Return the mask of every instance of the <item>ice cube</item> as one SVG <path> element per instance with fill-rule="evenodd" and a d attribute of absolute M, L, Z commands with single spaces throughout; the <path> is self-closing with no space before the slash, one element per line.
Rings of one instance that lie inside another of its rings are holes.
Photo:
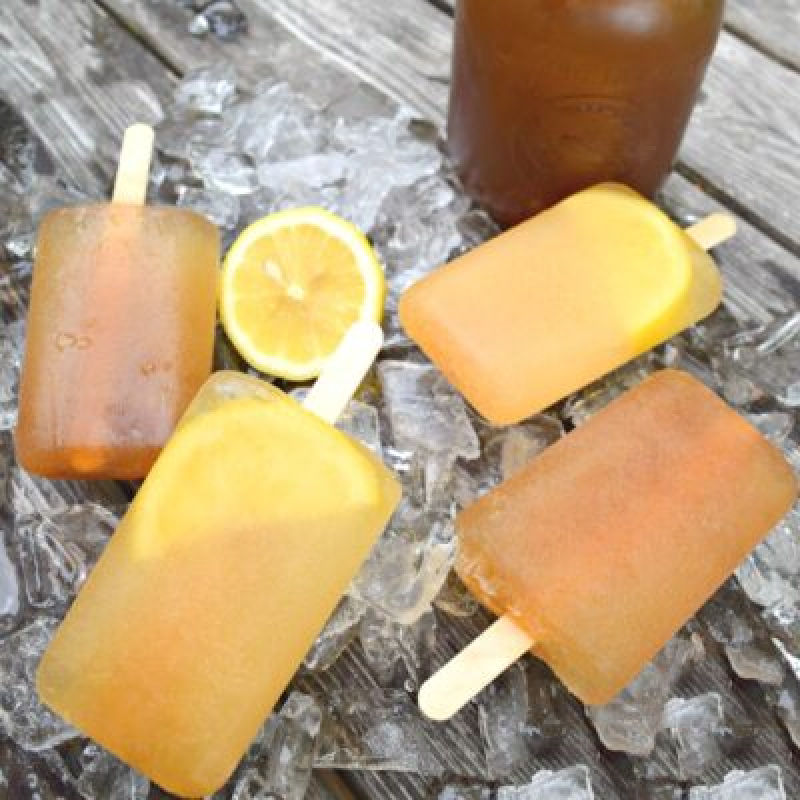
<path fill-rule="evenodd" d="M 441 774 L 442 768 L 430 744 L 436 733 L 404 690 L 335 691 L 326 700 L 326 710 L 321 730 L 315 766 L 322 768 L 332 768 L 370 770 L 391 770 L 433 776 Z"/>
<path fill-rule="evenodd" d="M 241 800 L 265 797 L 277 797 L 283 800 L 302 800 L 308 788 L 321 722 L 321 712 L 316 700 L 299 692 L 292 692 L 278 714 L 273 714 L 266 724 L 260 736 L 258 745 L 264 754 L 236 785 L 233 796 Z"/>
<path fill-rule="evenodd" d="M 784 681 L 780 687 L 768 689 L 766 696 L 776 714 L 783 724 L 796 747 L 800 749 L 800 684 L 798 680 L 800 669 L 794 669 L 794 673 L 786 675 Z M 793 663 L 790 658 L 793 667 L 800 668 L 800 663 Z"/>
<path fill-rule="evenodd" d="M 673 685 L 678 681 L 689 662 L 699 656 L 695 642 L 679 636 L 672 639 L 651 663 L 647 665 L 628 687 L 609 703 L 603 706 L 588 707 L 587 712 L 602 742 L 607 748 L 639 756 L 649 755 L 655 747 L 655 737 L 662 724 L 663 713 Z"/>
<path fill-rule="evenodd" d="M 564 717 L 567 701 L 565 688 L 537 660 L 525 659 L 512 667 L 478 696 L 479 726 L 484 746 L 488 776 L 496 781 L 518 773 L 527 759 L 550 751 L 563 740 L 567 733 Z"/>
<path fill-rule="evenodd" d="M 57 626 L 57 621 L 47 617 L 38 617 L 31 624 L 0 641 L 0 731 L 25 749 L 36 751 L 49 749 L 78 735 L 77 731 L 39 702 L 35 684 L 35 669 Z"/>
<path fill-rule="evenodd" d="M 491 779 L 508 778 L 524 759 L 527 753 L 525 730 L 529 711 L 527 678 L 525 670 L 520 664 L 516 664 L 495 681 L 478 697 L 480 730 L 484 745 L 488 774 Z"/>
<path fill-rule="evenodd" d="M 345 179 L 348 161 L 341 153 L 315 153 L 277 162 L 265 162 L 258 167 L 258 175 L 261 185 L 289 193 L 321 189 L 339 184 Z"/>
<path fill-rule="evenodd" d="M 444 455 L 451 464 L 458 458 L 475 459 L 480 455 L 480 445 L 462 398 L 449 384 L 439 371 L 432 366 L 391 360 L 386 360 L 378 364 L 378 373 L 384 394 L 384 404 L 394 445 L 401 450 Z"/>
<path fill-rule="evenodd" d="M 0 638 L 16 625 L 21 606 L 20 601 L 20 588 L 16 569 L 8 556 L 8 546 L 5 533 L 0 529 Z"/>
<path fill-rule="evenodd" d="M 784 789 L 781 770 L 778 766 L 770 765 L 750 772 L 734 771 L 728 774 L 723 783 L 712 787 L 696 787 L 691 790 L 689 796 L 690 800 L 788 800 Z"/>
<path fill-rule="evenodd" d="M 181 187 L 177 205 L 197 212 L 205 216 L 215 225 L 226 230 L 233 230 L 238 224 L 240 213 L 240 204 L 239 197 L 221 190 Z"/>
<path fill-rule="evenodd" d="M 523 786 L 504 786 L 499 788 L 497 792 L 497 800 L 594 800 L 594 795 L 589 768 L 582 765 L 558 771 L 543 770 L 535 774 L 530 784 Z"/>
<path fill-rule="evenodd" d="M 463 245 L 463 237 L 458 225 L 462 215 L 470 205 L 461 194 L 454 191 L 442 174 L 422 176 L 408 186 L 396 186 L 387 193 L 381 205 L 372 234 L 375 245 L 387 265 L 387 274 L 390 292 L 389 307 L 392 312 L 396 311 L 399 296 L 411 285 L 448 260 Z"/>
<path fill-rule="evenodd" d="M 428 610 L 444 583 L 455 558 L 456 543 L 454 526 L 450 515 L 416 509 L 408 500 L 404 500 L 390 521 L 386 531 L 378 541 L 353 582 L 351 593 L 380 610 L 392 619 L 404 625 L 410 625 Z"/>
<path fill-rule="evenodd" d="M 206 149 L 197 147 L 192 149 L 190 156 L 193 164 L 207 188 L 221 191 L 236 196 L 250 194 L 258 188 L 259 184 L 254 162 L 249 156 L 236 151 L 223 148 Z"/>
<path fill-rule="evenodd" d="M 327 151 L 328 147 L 328 124 L 324 117 L 317 116 L 307 99 L 293 90 L 287 83 L 277 83 L 265 81 L 256 86 L 251 100 L 239 107 L 236 128 L 239 148 L 252 157 L 257 164 L 276 163 Z"/>
<path fill-rule="evenodd" d="M 379 414 L 376 407 L 352 398 L 337 420 L 336 427 L 359 441 L 376 454 L 381 455 L 381 434 Z M 308 388 L 302 387 L 291 391 L 289 395 L 302 404 L 308 393 Z"/>
<path fill-rule="evenodd" d="M 731 666 L 738 676 L 746 680 L 752 680 L 771 685 L 780 685 L 783 679 L 784 669 L 780 660 L 774 651 L 758 644 L 751 644 L 725 647 L 725 652 Z"/>
<path fill-rule="evenodd" d="M 41 511 L 51 513 L 67 510 L 68 502 L 60 491 L 57 483 L 48 479 L 33 475 L 20 467 L 15 466 L 10 469 L 9 500 L 12 510 L 20 515 Z"/>
<path fill-rule="evenodd" d="M 187 29 L 190 34 L 198 37 L 205 36 L 210 30 L 210 21 L 202 14 L 196 14 L 189 22 Z"/>
<path fill-rule="evenodd" d="M 237 75 L 234 66 L 226 61 L 212 66 L 190 69 L 173 91 L 173 107 L 180 113 L 195 113 L 219 115 L 234 102 L 236 94 Z"/>
<path fill-rule="evenodd" d="M 713 692 L 687 699 L 675 697 L 666 704 L 661 725 L 670 732 L 676 753 L 678 765 L 678 778 L 688 779 L 701 774 L 711 765 L 722 758 L 721 738 L 724 733 L 724 715 L 721 695 Z"/>
<path fill-rule="evenodd" d="M 745 416 L 767 439 L 780 448 L 786 442 L 794 427 L 795 421 L 794 416 L 791 412 L 774 411 L 765 413 L 745 414 Z"/>
<path fill-rule="evenodd" d="M 402 680 L 405 689 L 412 690 L 419 685 L 421 678 L 431 674 L 431 660 L 435 644 L 436 624 L 434 615 L 429 612 L 420 617 L 413 625 L 403 625 L 370 606 L 361 619 L 359 625 L 359 637 L 370 672 L 377 683 L 382 686 L 394 686 Z"/>
<path fill-rule="evenodd" d="M 8 103 L 0 98 L 0 186 L 23 193 L 36 179 L 36 156 L 40 150 L 38 143 L 23 120 Z"/>
<path fill-rule="evenodd" d="M 34 513 L 54 513 L 67 510 L 70 506 L 91 503 L 95 503 L 109 509 L 114 513 L 122 512 L 129 501 L 126 491 L 120 483 L 108 481 L 55 481 L 36 476 L 17 466 L 12 466 L 10 470 L 9 500 L 12 511 L 18 515 Z"/>
<path fill-rule="evenodd" d="M 743 405 L 747 402 L 752 402 L 764 394 L 772 397 L 785 406 L 792 407 L 800 406 L 800 381 L 796 366 L 800 357 L 800 311 L 794 310 L 777 316 L 770 323 L 744 331 L 740 330 L 716 342 L 713 349 L 713 359 L 718 372 L 728 381 L 738 381 L 752 385 L 751 397 L 730 397 L 730 401 Z"/>
<path fill-rule="evenodd" d="M 17 402 L 19 387 L 19 379 L 24 347 L 24 322 L 16 321 L 5 325 L 0 321 L 0 430 L 8 430 L 16 426 L 17 412 Z"/>
<path fill-rule="evenodd" d="M 367 606 L 363 601 L 348 595 L 343 598 L 308 652 L 304 660 L 304 664 L 309 670 L 323 671 L 332 666 L 343 651 L 358 634 L 358 625 L 366 610 Z"/>
<path fill-rule="evenodd" d="M 778 639 L 791 651 L 800 655 L 800 603 L 788 601 L 782 601 L 762 610 L 761 617 L 765 623 L 770 634 Z"/>
<path fill-rule="evenodd" d="M 560 420 L 553 415 L 541 414 L 520 425 L 503 428 L 489 429 L 483 447 L 483 458 L 480 465 L 489 469 L 488 483 L 495 485 L 511 477 L 542 451 L 555 442 L 564 434 L 564 428 Z"/>
<path fill-rule="evenodd" d="M 200 12 L 191 19 L 188 26 L 189 32 L 195 36 L 203 36 L 209 33 L 224 41 L 231 41 L 247 31 L 248 27 L 247 17 L 237 4 L 229 0 L 204 0 L 199 3 L 191 3 L 191 7 Z"/>
<path fill-rule="evenodd" d="M 125 764 L 93 742 L 87 742 L 77 759 L 79 773 L 74 780 L 76 788 L 85 800 L 147 800 L 150 787 L 148 779 Z"/>
<path fill-rule="evenodd" d="M 777 525 L 766 539 L 752 552 L 736 571 L 736 576 L 741 586 L 752 601 L 759 605 L 767 607 L 782 602 L 800 602 L 800 510 L 793 510 Z"/>
<path fill-rule="evenodd" d="M 27 602 L 32 608 L 58 614 L 64 613 L 102 552 L 119 521 L 117 516 L 101 506 L 90 504 L 51 514 L 35 513 L 17 518 L 14 529 L 14 554 L 19 566 Z"/>
<path fill-rule="evenodd" d="M 781 660 L 758 618 L 752 611 L 742 593 L 726 587 L 719 591 L 715 596 L 701 611 L 699 616 L 713 638 L 722 645 L 731 667 L 742 679 L 755 680 L 772 685 L 779 685 L 783 679 L 784 669 Z"/>

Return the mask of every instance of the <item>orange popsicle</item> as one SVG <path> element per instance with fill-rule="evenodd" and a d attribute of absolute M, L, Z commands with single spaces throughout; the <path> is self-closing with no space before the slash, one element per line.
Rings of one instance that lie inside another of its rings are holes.
<path fill-rule="evenodd" d="M 649 378 L 547 450 L 510 479 L 463 511 L 457 519 L 459 546 L 457 570 L 469 588 L 488 607 L 505 618 L 496 624 L 504 637 L 511 629 L 517 658 L 528 646 L 551 666 L 571 691 L 587 704 L 604 704 L 627 685 L 793 505 L 798 492 L 795 476 L 779 451 L 707 388 L 687 374 L 668 369 Z M 459 708 L 448 705 L 446 673 L 470 648 L 424 686 L 419 701 L 434 716 L 446 716 Z"/>
<path fill-rule="evenodd" d="M 401 299 L 398 313 L 407 332 L 481 414 L 496 424 L 514 423 L 548 406 L 711 313 L 721 298 L 720 276 L 711 258 L 694 240 L 651 203 L 628 188 L 612 184 L 604 184 L 579 193 L 439 269 L 407 291 Z"/>
<path fill-rule="evenodd" d="M 40 225 L 33 279 L 25 356 L 21 379 L 19 421 L 15 438 L 19 463 L 35 473 L 52 477 L 136 479 L 145 475 L 190 401 L 211 372 L 219 256 L 219 233 L 204 217 L 183 209 L 143 206 L 153 132 L 145 126 L 134 126 L 126 133 L 113 203 L 52 211 Z"/>

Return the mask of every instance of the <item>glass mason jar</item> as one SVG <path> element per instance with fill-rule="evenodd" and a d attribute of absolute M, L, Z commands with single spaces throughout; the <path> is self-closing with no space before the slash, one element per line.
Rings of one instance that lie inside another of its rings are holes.
<path fill-rule="evenodd" d="M 467 190 L 503 225 L 515 224 L 580 189 L 607 180 L 616 180 L 651 196 L 666 177 L 675 158 L 722 24 L 725 0 L 458 0 L 448 127 L 449 147 Z"/>

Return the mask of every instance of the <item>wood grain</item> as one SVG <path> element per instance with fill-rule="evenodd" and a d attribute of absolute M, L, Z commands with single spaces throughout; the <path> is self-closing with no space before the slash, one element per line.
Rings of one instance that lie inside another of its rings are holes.
<path fill-rule="evenodd" d="M 298 37 L 272 13 L 272 4 L 264 0 L 239 0 L 238 4 L 248 17 L 248 33 L 233 42 L 222 42 L 212 37 L 194 37 L 187 32 L 192 14 L 177 3 L 166 3 L 162 0 L 96 0 L 149 47 L 179 75 L 191 69 L 227 62 L 235 66 L 239 88 L 254 91 L 260 83 L 286 82 L 311 96 L 330 101 L 333 94 L 346 101 L 348 94 L 357 93 L 360 102 L 369 104 L 377 114 L 386 109 L 386 97 L 364 82 L 333 52 L 325 52 Z"/>
<path fill-rule="evenodd" d="M 800 69 L 800 0 L 769 0 L 768 4 L 756 3 L 751 0 L 727 0 L 726 17 L 726 27 L 776 59 L 793 68 Z"/>
<path fill-rule="evenodd" d="M 88 0 L 71 0 L 67 10 L 60 0 L 14 1 L 0 4 L 0 93 L 21 115 L 49 152 L 59 175 L 87 193 L 99 196 L 107 191 L 123 129 L 134 121 L 158 122 L 161 117 L 161 101 L 168 95 L 173 81 L 157 58 L 143 48 L 101 9 Z"/>
<path fill-rule="evenodd" d="M 783 67 L 732 35 L 723 32 L 680 154 L 681 165 L 708 185 L 731 205 L 747 212 L 758 225 L 800 253 L 800 220 L 795 210 L 800 204 L 800 170 L 797 165 L 800 152 L 800 75 Z"/>
<path fill-rule="evenodd" d="M 365 3 L 361 0 L 256 0 L 257 5 L 287 27 L 291 32 L 319 50 L 345 65 L 355 74 L 371 83 L 390 97 L 406 104 L 438 125 L 443 125 L 449 84 L 452 25 L 450 18 L 425 2 L 403 0 L 389 3 Z"/>

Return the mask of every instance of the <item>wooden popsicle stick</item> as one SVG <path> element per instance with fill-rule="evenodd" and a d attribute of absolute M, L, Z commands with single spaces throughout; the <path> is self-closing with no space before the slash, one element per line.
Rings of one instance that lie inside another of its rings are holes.
<path fill-rule="evenodd" d="M 337 348 L 328 360 L 322 372 L 310 390 L 303 403 L 305 408 L 329 423 L 334 424 L 357 390 L 375 359 L 383 343 L 383 332 L 380 326 L 374 322 L 366 321 L 357 321 L 348 330 Z"/>
<path fill-rule="evenodd" d="M 686 229 L 686 233 L 700 246 L 705 250 L 709 250 L 723 243 L 734 236 L 737 231 L 737 221 L 732 215 L 725 213 L 714 213 Z"/>
<path fill-rule="evenodd" d="M 421 686 L 418 696 L 418 704 L 422 712 L 431 719 L 441 721 L 448 719 L 456 713 L 480 691 L 515 662 L 533 646 L 533 640 L 508 616 L 502 616 Z"/>
<path fill-rule="evenodd" d="M 124 134 L 112 198 L 112 203 L 143 205 L 145 201 L 154 144 L 154 129 L 149 125 L 138 123 L 127 128 Z"/>

